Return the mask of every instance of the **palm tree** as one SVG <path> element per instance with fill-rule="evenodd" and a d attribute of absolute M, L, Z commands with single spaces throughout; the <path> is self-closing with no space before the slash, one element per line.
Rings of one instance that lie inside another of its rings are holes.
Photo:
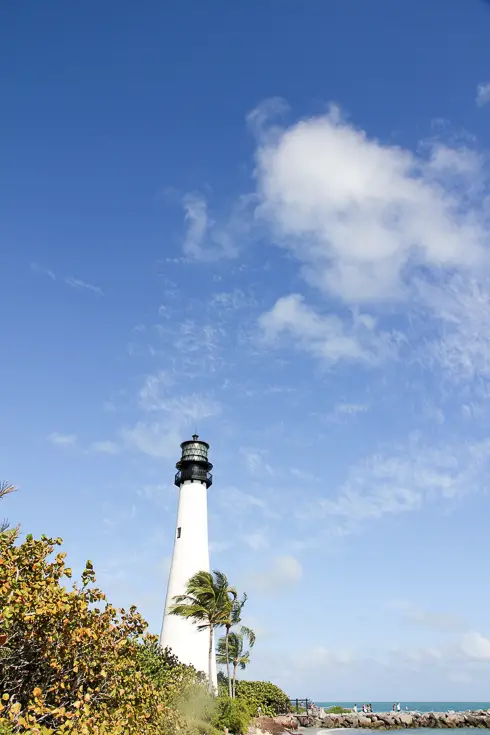
<path fill-rule="evenodd" d="M 217 661 L 220 665 L 231 661 L 233 667 L 232 682 L 232 698 L 235 698 L 236 680 L 236 674 L 238 667 L 243 671 L 250 662 L 250 651 L 244 651 L 244 638 L 248 637 L 250 649 L 255 641 L 255 636 L 252 640 L 245 631 L 249 630 L 243 626 L 240 633 L 230 632 L 227 642 L 225 636 L 218 641 L 217 654 Z"/>
<path fill-rule="evenodd" d="M 11 484 L 4 482 L 0 482 L 0 499 L 13 492 L 14 492 L 18 489 Z M 8 529 L 9 525 L 8 521 L 5 519 L 2 521 L 0 521 L 0 533 L 2 533 Z"/>
<path fill-rule="evenodd" d="M 241 601 L 236 597 L 232 602 L 227 619 L 225 623 L 225 627 L 226 631 L 225 636 L 225 650 L 227 656 L 228 654 L 228 644 L 231 628 L 237 625 L 241 622 L 241 616 L 242 610 L 248 598 L 245 592 Z M 255 641 L 255 633 L 250 629 L 242 625 L 240 633 L 249 639 L 250 643 L 250 647 L 252 647 Z M 229 697 L 233 698 L 232 685 L 232 680 L 230 674 L 230 670 L 229 663 L 230 659 L 228 655 L 227 661 L 222 662 L 226 664 L 228 683 L 228 689 Z"/>
<path fill-rule="evenodd" d="M 212 573 L 205 571 L 199 571 L 188 580 L 186 587 L 186 594 L 173 597 L 174 603 L 170 609 L 170 613 L 194 621 L 199 631 L 209 630 L 209 646 L 208 689 L 213 693 L 212 667 L 214 628 L 225 626 L 230 615 L 230 611 L 238 595 L 235 589 L 229 585 L 226 575 L 214 569 Z"/>

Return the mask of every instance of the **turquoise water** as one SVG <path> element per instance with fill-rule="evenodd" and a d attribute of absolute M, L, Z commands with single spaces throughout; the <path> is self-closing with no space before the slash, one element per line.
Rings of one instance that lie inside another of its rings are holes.
<path fill-rule="evenodd" d="M 486 709 L 490 709 L 490 702 L 412 702 L 400 700 L 401 711 L 409 711 L 428 712 L 432 711 L 441 712 L 452 710 L 459 712 L 470 710 Z M 342 706 L 346 708 L 351 708 L 357 703 L 360 711 L 364 702 L 360 700 L 356 702 L 330 702 L 319 701 L 315 702 L 318 706 L 327 707 L 338 705 Z M 373 712 L 384 712 L 391 711 L 393 707 L 393 701 L 387 702 L 371 702 Z"/>

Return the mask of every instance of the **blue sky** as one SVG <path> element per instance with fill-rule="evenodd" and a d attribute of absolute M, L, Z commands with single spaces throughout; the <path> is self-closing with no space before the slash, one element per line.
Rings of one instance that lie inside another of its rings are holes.
<path fill-rule="evenodd" d="M 490 149 L 490 5 L 482 1 L 330 0 L 247 2 L 86 3 L 4 3 L 0 9 L 2 114 L 0 202 L 3 361 L 1 382 L 0 475 L 21 488 L 1 509 L 25 531 L 60 535 L 75 569 L 91 557 L 101 585 L 116 605 L 137 604 L 156 633 L 160 629 L 178 496 L 172 482 L 180 443 L 196 429 L 210 443 L 215 479 L 209 498 L 212 563 L 249 594 L 248 621 L 259 635 L 248 676 L 271 678 L 294 696 L 334 700 L 486 699 L 490 682 L 488 547 L 490 436 L 490 262 L 488 156 Z"/>

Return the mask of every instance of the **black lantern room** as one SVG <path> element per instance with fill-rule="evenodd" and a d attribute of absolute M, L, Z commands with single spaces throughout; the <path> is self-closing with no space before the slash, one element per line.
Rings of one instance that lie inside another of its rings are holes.
<path fill-rule="evenodd" d="M 208 460 L 208 456 L 209 444 L 199 439 L 198 435 L 194 434 L 191 440 L 186 441 L 181 444 L 182 453 L 181 458 L 176 464 L 177 472 L 175 476 L 175 485 L 179 486 L 186 481 L 196 481 L 205 483 L 208 489 L 212 484 L 212 475 L 210 471 L 213 466 Z"/>

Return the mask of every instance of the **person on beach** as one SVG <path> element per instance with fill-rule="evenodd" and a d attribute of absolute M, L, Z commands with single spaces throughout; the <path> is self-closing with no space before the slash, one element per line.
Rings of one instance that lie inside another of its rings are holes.
<path fill-rule="evenodd" d="M 358 709 L 357 704 L 354 704 L 353 709 L 353 710 L 356 714 L 358 711 Z"/>

